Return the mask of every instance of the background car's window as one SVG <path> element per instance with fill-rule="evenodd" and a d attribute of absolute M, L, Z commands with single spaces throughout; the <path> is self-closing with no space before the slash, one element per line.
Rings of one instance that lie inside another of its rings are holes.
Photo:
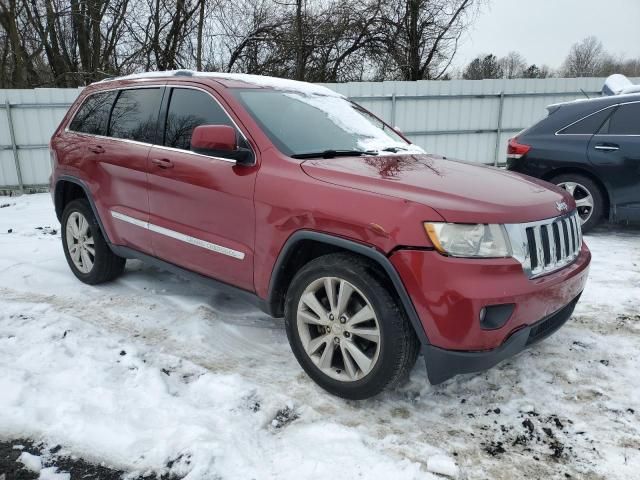
<path fill-rule="evenodd" d="M 640 103 L 633 103 L 619 106 L 615 113 L 612 116 L 609 122 L 608 131 L 603 131 L 604 134 L 617 135 L 640 135 Z"/>
<path fill-rule="evenodd" d="M 607 108 L 599 112 L 595 113 L 560 131 L 559 134 L 583 134 L 592 135 L 596 133 L 607 119 L 613 110 L 612 108 Z"/>
<path fill-rule="evenodd" d="M 157 120 L 161 96 L 161 92 L 160 88 L 149 88 L 145 89 L 140 89 L 122 90 L 119 95 L 112 111 L 109 126 L 109 136 L 117 138 L 129 139 L 149 143 L 153 143 L 155 139 Z"/>
<path fill-rule="evenodd" d="M 166 120 L 164 143 L 165 146 L 187 150 L 190 150 L 190 145 L 193 129 L 200 125 L 228 125 L 234 127 L 233 123 L 217 102 L 208 94 L 199 90 L 174 88 L 172 92 Z"/>
<path fill-rule="evenodd" d="M 112 91 L 110 92 L 104 92 L 96 93 L 88 97 L 82 105 L 69 125 L 69 129 L 73 131 L 97 135 L 105 135 L 110 111 L 117 92 Z"/>

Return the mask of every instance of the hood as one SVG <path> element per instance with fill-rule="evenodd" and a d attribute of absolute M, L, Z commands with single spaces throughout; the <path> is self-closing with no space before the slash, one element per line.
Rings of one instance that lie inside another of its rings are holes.
<path fill-rule="evenodd" d="M 522 223 L 554 217 L 574 209 L 576 203 L 567 192 L 546 182 L 497 168 L 428 155 L 395 155 L 389 156 L 338 157 L 330 159 L 315 159 L 302 162 L 302 168 L 306 174 L 318 180 L 346 187 L 397 197 L 425 205 L 434 209 L 448 222 L 473 223 Z M 557 203 L 566 202 L 568 210 L 559 211 Z"/>

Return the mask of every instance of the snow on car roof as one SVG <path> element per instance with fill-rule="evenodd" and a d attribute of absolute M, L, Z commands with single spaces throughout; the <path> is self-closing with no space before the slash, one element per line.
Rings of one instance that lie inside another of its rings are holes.
<path fill-rule="evenodd" d="M 547 106 L 548 111 L 564 105 L 578 103 L 591 102 L 617 96 L 637 94 L 640 93 L 640 85 L 634 85 L 626 76 L 619 74 L 613 74 L 606 79 L 601 92 L 603 96 L 588 98 L 581 98 L 569 101 L 555 103 Z"/>
<path fill-rule="evenodd" d="M 342 97 L 344 96 L 328 88 L 322 86 L 300 81 L 267 76 L 248 74 L 216 72 L 201 72 L 186 70 L 173 70 L 169 71 L 160 71 L 140 73 L 134 74 L 102 80 L 102 82 L 118 80 L 129 80 L 174 77 L 200 77 L 243 82 L 255 86 L 300 93 L 307 95 L 317 95 L 337 97 Z"/>

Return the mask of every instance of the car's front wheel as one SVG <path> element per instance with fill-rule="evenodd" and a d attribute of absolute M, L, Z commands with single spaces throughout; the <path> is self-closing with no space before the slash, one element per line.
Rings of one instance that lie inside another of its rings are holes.
<path fill-rule="evenodd" d="M 308 263 L 295 276 L 287 294 L 285 312 L 287 334 L 293 351 L 299 363 L 313 380 L 330 393 L 349 399 L 364 399 L 375 395 L 387 387 L 395 385 L 408 374 L 415 362 L 418 351 L 418 341 L 404 311 L 390 291 L 381 273 L 365 259 L 349 254 L 333 254 L 320 257 Z"/>
<path fill-rule="evenodd" d="M 590 230 L 598 224 L 604 215 L 604 202 L 603 195 L 600 189 L 593 180 L 583 175 L 577 174 L 562 174 L 553 178 L 551 182 L 566 190 L 572 195 L 576 203 L 579 216 L 581 220 L 582 231 L 586 232 Z"/>
<path fill-rule="evenodd" d="M 64 252 L 69 266 L 76 277 L 85 283 L 93 285 L 112 280 L 121 274 L 124 270 L 126 260 L 114 254 L 109 247 L 103 236 L 98 223 L 87 200 L 83 199 L 72 200 L 65 208 L 62 217 L 62 230 L 61 234 Z"/>

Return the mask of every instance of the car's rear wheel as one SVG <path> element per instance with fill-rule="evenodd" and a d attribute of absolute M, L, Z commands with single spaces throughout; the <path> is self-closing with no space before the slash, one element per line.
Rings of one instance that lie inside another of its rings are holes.
<path fill-rule="evenodd" d="M 65 207 L 62 218 L 62 240 L 64 253 L 70 268 L 77 278 L 88 284 L 97 284 L 112 280 L 121 274 L 124 270 L 126 260 L 114 254 L 106 243 L 96 219 L 88 202 L 83 199 L 78 199 L 71 202 Z"/>
<path fill-rule="evenodd" d="M 361 399 L 370 397 L 397 383 L 406 376 L 415 362 L 418 350 L 418 341 L 402 308 L 387 287 L 381 274 L 366 260 L 350 254 L 332 254 L 317 258 L 302 268 L 295 276 L 287 294 L 285 313 L 287 333 L 292 349 L 301 366 L 314 381 L 331 393 L 349 399 Z"/>
<path fill-rule="evenodd" d="M 566 190 L 572 195 L 576 203 L 579 216 L 581 220 L 582 228 L 582 232 L 587 232 L 597 225 L 601 221 L 604 211 L 604 204 L 602 192 L 598 186 L 589 178 L 583 175 L 577 174 L 562 174 L 552 179 L 551 182 Z"/>

